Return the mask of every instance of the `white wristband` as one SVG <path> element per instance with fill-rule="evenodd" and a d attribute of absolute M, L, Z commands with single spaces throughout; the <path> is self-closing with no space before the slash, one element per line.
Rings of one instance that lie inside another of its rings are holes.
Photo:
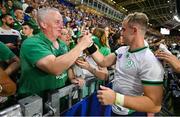
<path fill-rule="evenodd" d="M 118 105 L 123 106 L 124 104 L 124 98 L 125 96 L 119 93 L 116 93 L 116 96 L 115 105 Z"/>

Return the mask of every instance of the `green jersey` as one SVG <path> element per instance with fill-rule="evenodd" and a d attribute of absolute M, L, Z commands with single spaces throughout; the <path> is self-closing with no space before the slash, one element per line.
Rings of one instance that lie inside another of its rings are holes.
<path fill-rule="evenodd" d="M 44 91 L 51 90 L 58 88 L 60 88 L 64 86 L 68 76 L 67 77 L 67 73 L 66 69 L 62 74 L 56 75 L 58 76 L 45 72 L 37 67 L 36 64 L 39 60 L 49 55 L 53 55 L 57 57 L 66 53 L 68 51 L 64 49 L 65 45 L 66 44 L 62 41 L 58 39 L 57 40 L 59 44 L 59 48 L 58 49 L 54 48 L 53 44 L 42 32 L 38 34 L 31 37 L 24 41 L 24 42 L 22 45 L 20 54 L 21 64 L 21 76 L 19 84 L 19 88 L 18 92 L 19 94 L 30 95 L 35 93 L 40 94 L 44 92 Z"/>

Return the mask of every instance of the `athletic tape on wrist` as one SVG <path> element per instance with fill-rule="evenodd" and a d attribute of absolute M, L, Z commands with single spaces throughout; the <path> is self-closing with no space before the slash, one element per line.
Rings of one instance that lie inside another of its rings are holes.
<path fill-rule="evenodd" d="M 116 92 L 116 96 L 115 105 L 118 105 L 123 106 L 124 104 L 124 95 L 117 93 Z"/>

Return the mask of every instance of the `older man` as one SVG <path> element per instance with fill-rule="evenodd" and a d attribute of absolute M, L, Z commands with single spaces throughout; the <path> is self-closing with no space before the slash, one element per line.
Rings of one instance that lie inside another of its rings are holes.
<path fill-rule="evenodd" d="M 122 30 L 121 34 L 125 42 L 128 46 L 121 47 L 111 54 L 106 57 L 102 56 L 98 51 L 92 54 L 93 57 L 98 64 L 102 66 L 110 66 L 116 64 L 114 81 L 113 82 L 113 90 L 106 87 L 100 86 L 101 90 L 98 91 L 98 98 L 101 103 L 105 105 L 113 105 L 112 112 L 113 116 L 120 115 L 134 115 L 132 116 L 147 115 L 141 112 L 159 112 L 161 108 L 161 103 L 163 91 L 162 89 L 163 77 L 164 72 L 163 68 L 159 62 L 155 57 L 148 47 L 144 43 L 144 35 L 145 35 L 148 23 L 148 19 L 146 15 L 142 13 L 136 13 L 130 14 L 123 20 L 122 26 Z"/>
<path fill-rule="evenodd" d="M 67 79 L 67 70 L 76 60 L 82 51 L 88 47 L 92 42 L 93 41 L 89 39 L 91 35 L 86 35 L 81 39 L 79 44 L 73 49 L 67 53 L 67 51 L 63 48 L 65 43 L 58 39 L 57 39 L 61 30 L 63 27 L 63 20 L 61 15 L 57 9 L 53 8 L 43 8 L 38 10 L 37 19 L 42 32 L 25 40 L 23 44 L 22 45 L 20 56 L 21 60 L 21 71 L 22 69 L 21 75 L 19 93 L 21 95 L 28 95 L 36 93 L 39 94 L 43 94 L 44 91 L 51 90 L 58 88 L 60 88 L 64 86 Z"/>

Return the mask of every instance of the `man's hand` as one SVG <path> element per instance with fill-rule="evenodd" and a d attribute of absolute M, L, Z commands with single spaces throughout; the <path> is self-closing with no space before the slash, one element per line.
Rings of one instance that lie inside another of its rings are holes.
<path fill-rule="evenodd" d="M 101 86 L 100 87 L 101 90 L 98 90 L 97 95 L 98 99 L 102 105 L 110 105 L 114 104 L 116 97 L 116 93 L 111 89 L 107 87 Z"/>
<path fill-rule="evenodd" d="M 177 57 L 171 54 L 164 52 L 159 51 L 155 53 L 156 57 L 158 57 L 158 58 L 163 60 L 169 63 L 175 71 L 180 73 L 180 62 L 177 58 Z"/>
<path fill-rule="evenodd" d="M 83 50 L 90 46 L 91 46 L 91 45 L 93 42 L 91 38 L 92 35 L 90 33 L 86 35 L 85 35 L 81 38 L 80 39 L 78 44 L 82 46 L 81 47 L 83 48 Z"/>
<path fill-rule="evenodd" d="M 90 66 L 90 65 L 87 61 L 83 61 L 78 59 L 76 62 L 76 64 L 80 67 L 84 69 L 89 70 Z"/>
<path fill-rule="evenodd" d="M 71 83 L 77 85 L 81 87 L 84 85 L 85 81 L 84 79 L 80 78 L 75 78 L 71 80 Z"/>
<path fill-rule="evenodd" d="M 176 58 L 177 57 L 173 55 L 166 52 L 159 51 L 155 53 L 156 56 L 161 59 L 164 60 L 169 63 L 173 63 L 175 60 L 175 62 L 179 60 Z"/>
<path fill-rule="evenodd" d="M 7 43 L 6 46 L 7 46 L 11 49 L 15 49 L 17 47 L 12 43 Z"/>

